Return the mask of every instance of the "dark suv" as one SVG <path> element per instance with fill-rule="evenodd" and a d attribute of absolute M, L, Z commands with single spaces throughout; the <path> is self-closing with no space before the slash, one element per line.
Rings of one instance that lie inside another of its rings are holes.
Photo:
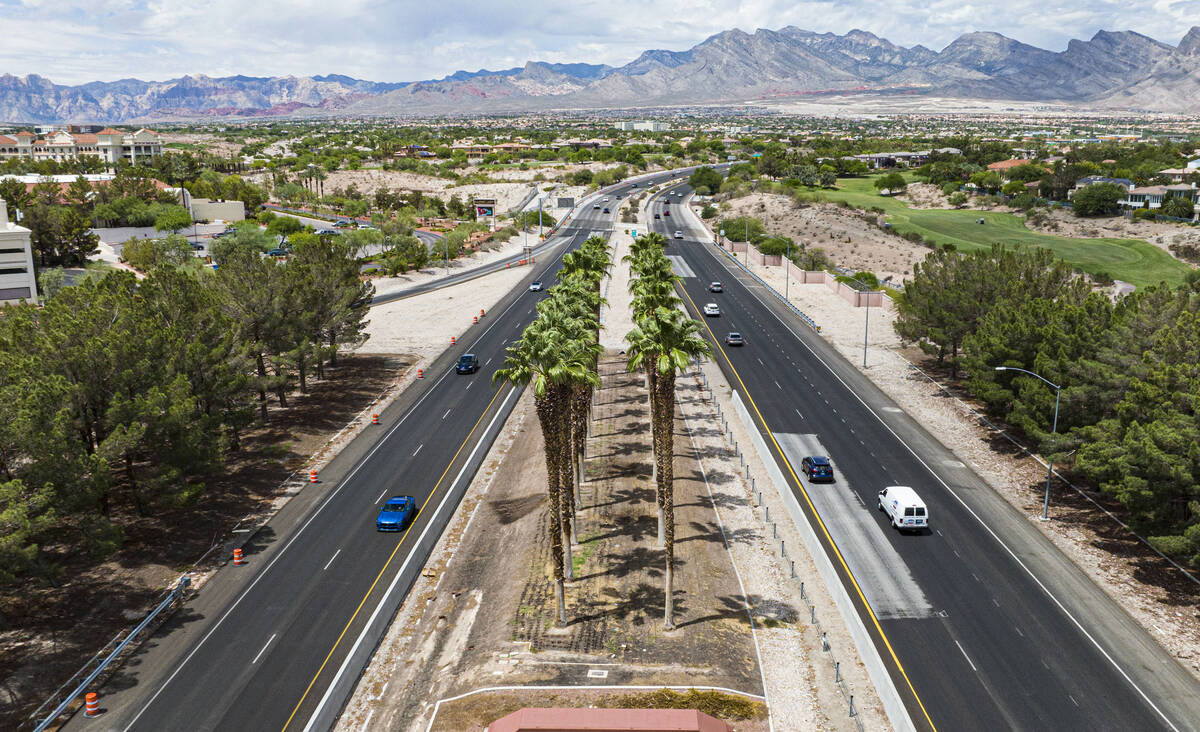
<path fill-rule="evenodd" d="M 468 353 L 461 356 L 456 365 L 456 372 L 459 374 L 471 374 L 477 372 L 479 368 L 479 363 L 476 356 Z"/>
<path fill-rule="evenodd" d="M 834 482 L 834 476 L 832 467 L 827 457 L 823 456 L 809 456 L 802 459 L 801 467 L 802 471 L 806 474 L 811 482 L 824 481 Z"/>

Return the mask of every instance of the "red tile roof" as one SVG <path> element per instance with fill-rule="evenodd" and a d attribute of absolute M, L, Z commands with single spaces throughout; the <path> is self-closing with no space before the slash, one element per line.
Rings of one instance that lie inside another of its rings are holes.
<path fill-rule="evenodd" d="M 988 170 L 995 171 L 1007 170 L 1024 164 L 1031 161 L 1020 159 L 1009 159 L 992 163 L 987 166 Z"/>
<path fill-rule="evenodd" d="M 95 134 L 100 135 L 123 135 L 124 133 L 120 131 L 110 128 L 106 128 Z"/>
<path fill-rule="evenodd" d="M 35 137 L 35 134 L 23 130 L 17 133 L 16 132 L 16 137 Z"/>
<path fill-rule="evenodd" d="M 540 731 L 573 732 L 733 732 L 727 723 L 695 710 L 588 709 L 540 708 L 525 708 L 497 720 L 488 725 L 489 732 L 535 732 Z"/>
<path fill-rule="evenodd" d="M 17 142 L 14 138 L 10 138 L 2 135 L 0 135 L 0 144 L 14 144 Z"/>

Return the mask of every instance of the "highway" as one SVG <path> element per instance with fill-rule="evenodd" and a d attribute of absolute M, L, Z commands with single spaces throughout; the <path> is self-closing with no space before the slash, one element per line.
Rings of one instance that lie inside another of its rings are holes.
<path fill-rule="evenodd" d="M 1200 721 L 1200 688 L 1191 676 L 981 479 L 927 433 L 762 286 L 708 242 L 692 216 L 673 203 L 671 218 L 652 222 L 656 231 L 666 234 L 686 305 L 715 343 L 714 358 L 747 406 L 811 525 L 826 548 L 917 729 L 1143 730 L 1196 728 Z M 877 492 L 887 485 L 913 485 L 929 507 L 932 531 L 905 536 L 892 529 L 877 507 Z M 828 454 L 835 467 L 836 482 L 814 486 L 800 476 L 800 459 L 811 454 Z M 745 334 L 745 347 L 724 347 L 729 330 Z M 707 302 L 719 303 L 721 316 L 704 318 L 698 310 Z M 724 293 L 709 293 L 710 281 L 722 281 Z M 677 228 L 686 232 L 683 242 L 670 238 Z"/>
<path fill-rule="evenodd" d="M 303 488 L 246 544 L 247 566 L 225 566 L 101 689 L 105 713 L 99 719 L 71 718 L 68 728 L 90 730 L 292 730 L 329 729 L 398 608 L 520 394 L 506 385 L 492 386 L 491 376 L 504 360 L 505 351 L 534 317 L 537 294 L 528 292 L 528 283 L 536 278 L 552 284 L 563 254 L 594 234 L 608 235 L 615 215 L 585 206 L 555 234 L 553 256 L 529 268 L 528 275 L 428 369 L 424 380 L 416 382 L 381 413 L 381 426 L 366 431 L 322 469 L 319 484 Z M 380 504 L 397 493 L 413 495 L 422 510 L 404 534 L 376 533 L 374 523 Z M 477 354 L 483 368 L 474 375 L 455 375 L 452 365 L 464 351 Z M 604 193 L 627 195 L 630 183 L 612 187 Z"/>

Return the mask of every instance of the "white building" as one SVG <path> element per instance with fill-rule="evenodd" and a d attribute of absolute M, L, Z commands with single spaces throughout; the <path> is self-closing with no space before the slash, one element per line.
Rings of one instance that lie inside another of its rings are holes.
<path fill-rule="evenodd" d="M 669 126 L 657 121 L 622 121 L 615 123 L 616 129 L 624 131 L 640 131 L 659 132 L 669 130 Z"/>
<path fill-rule="evenodd" d="M 115 163 L 121 160 L 135 164 L 142 159 L 162 156 L 162 143 L 157 132 L 145 128 L 129 134 L 111 128 L 107 128 L 95 133 L 79 133 L 73 134 L 61 129 L 51 132 L 40 138 L 33 133 L 23 130 L 11 136 L 0 135 L 0 161 L 12 158 L 64 161 L 79 157 L 96 157 L 108 163 Z"/>
<path fill-rule="evenodd" d="M 18 303 L 23 300 L 36 303 L 37 295 L 37 286 L 30 239 L 31 231 L 8 220 L 7 203 L 0 199 L 0 306 Z"/>

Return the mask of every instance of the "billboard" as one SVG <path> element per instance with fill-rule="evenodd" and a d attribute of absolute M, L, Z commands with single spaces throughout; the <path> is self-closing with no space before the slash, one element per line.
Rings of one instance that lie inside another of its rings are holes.
<path fill-rule="evenodd" d="M 474 198 L 473 203 L 478 217 L 491 217 L 495 215 L 495 199 L 487 198 Z"/>

